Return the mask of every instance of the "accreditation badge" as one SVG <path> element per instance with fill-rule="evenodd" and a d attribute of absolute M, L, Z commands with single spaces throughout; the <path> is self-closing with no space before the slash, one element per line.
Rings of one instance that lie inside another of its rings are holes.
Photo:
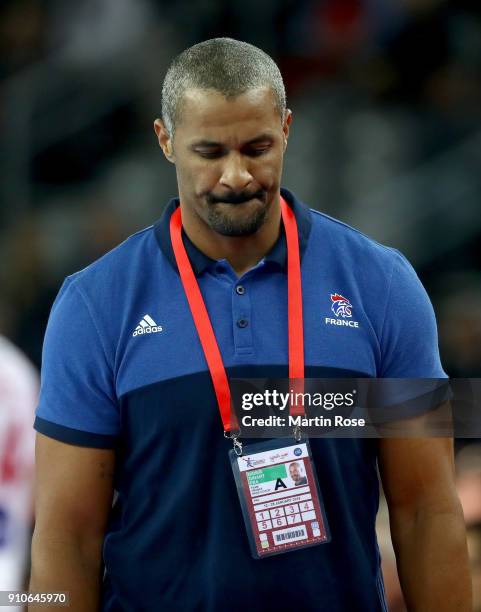
<path fill-rule="evenodd" d="M 322 499 L 308 440 L 292 441 L 285 438 L 244 446 L 240 457 L 233 449 L 229 452 L 252 555 L 257 559 L 329 542 L 330 537 Z"/>

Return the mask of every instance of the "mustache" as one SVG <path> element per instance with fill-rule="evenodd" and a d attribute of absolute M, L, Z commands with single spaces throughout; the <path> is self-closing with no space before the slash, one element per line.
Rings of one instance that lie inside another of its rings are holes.
<path fill-rule="evenodd" d="M 265 201 L 265 191 L 261 189 L 256 192 L 252 193 L 242 192 L 237 193 L 231 192 L 220 197 L 215 195 L 211 193 L 206 196 L 207 202 L 210 204 L 224 203 L 233 204 L 241 204 L 255 198 Z"/>

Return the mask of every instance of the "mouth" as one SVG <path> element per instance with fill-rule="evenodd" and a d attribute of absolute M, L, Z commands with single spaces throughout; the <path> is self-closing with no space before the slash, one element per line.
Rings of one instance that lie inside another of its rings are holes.
<path fill-rule="evenodd" d="M 219 204 L 237 206 L 257 201 L 265 202 L 265 194 L 262 192 L 258 192 L 247 196 L 243 194 L 239 194 L 238 196 L 233 195 L 229 197 L 224 200 L 213 196 L 208 197 L 208 202 L 212 205 Z"/>
<path fill-rule="evenodd" d="M 258 202 L 261 201 L 261 198 L 254 196 L 248 199 L 243 199 L 242 201 L 238 201 L 220 200 L 214 202 L 214 204 L 218 204 L 234 206 L 240 206 L 254 202 Z"/>

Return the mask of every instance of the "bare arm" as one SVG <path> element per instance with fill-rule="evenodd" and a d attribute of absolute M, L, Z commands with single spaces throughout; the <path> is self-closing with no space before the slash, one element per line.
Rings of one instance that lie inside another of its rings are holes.
<path fill-rule="evenodd" d="M 30 591 L 52 592 L 68 591 L 70 596 L 69 610 L 73 612 L 94 612 L 99 609 L 102 545 L 113 494 L 114 451 L 80 447 L 62 443 L 37 433 L 36 447 L 35 526 L 32 543 L 32 559 Z M 41 610 L 45 612 L 49 608 L 30 605 L 29 610 Z"/>
<path fill-rule="evenodd" d="M 402 589 L 410 612 L 472 612 L 471 582 L 468 561 L 464 521 L 454 482 L 453 452 L 451 440 L 444 438 L 420 438 L 394 439 L 380 439 L 379 467 L 388 504 L 392 537 Z"/>

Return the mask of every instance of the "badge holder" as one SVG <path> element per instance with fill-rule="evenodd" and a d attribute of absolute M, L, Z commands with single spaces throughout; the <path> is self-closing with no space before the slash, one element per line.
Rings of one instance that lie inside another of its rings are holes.
<path fill-rule="evenodd" d="M 267 441 L 244 448 L 239 439 L 241 430 L 231 431 L 231 393 L 223 361 L 202 295 L 183 243 L 181 207 L 172 212 L 170 223 L 170 236 L 175 258 L 185 293 L 211 375 L 224 429 L 224 435 L 233 441 L 233 449 L 229 452 L 253 557 L 260 558 L 328 542 L 330 538 L 322 500 L 308 441 L 301 438 L 301 431 L 297 428 L 293 431 L 294 437 Z M 297 223 L 293 211 L 281 196 L 280 208 L 287 242 L 288 333 L 289 379 L 301 381 L 304 377 L 304 344 L 301 273 Z"/>
<path fill-rule="evenodd" d="M 258 559 L 330 542 L 330 534 L 308 439 L 282 438 L 248 445 L 240 448 L 236 446 L 228 452 L 233 471 L 245 524 L 252 556 Z"/>

